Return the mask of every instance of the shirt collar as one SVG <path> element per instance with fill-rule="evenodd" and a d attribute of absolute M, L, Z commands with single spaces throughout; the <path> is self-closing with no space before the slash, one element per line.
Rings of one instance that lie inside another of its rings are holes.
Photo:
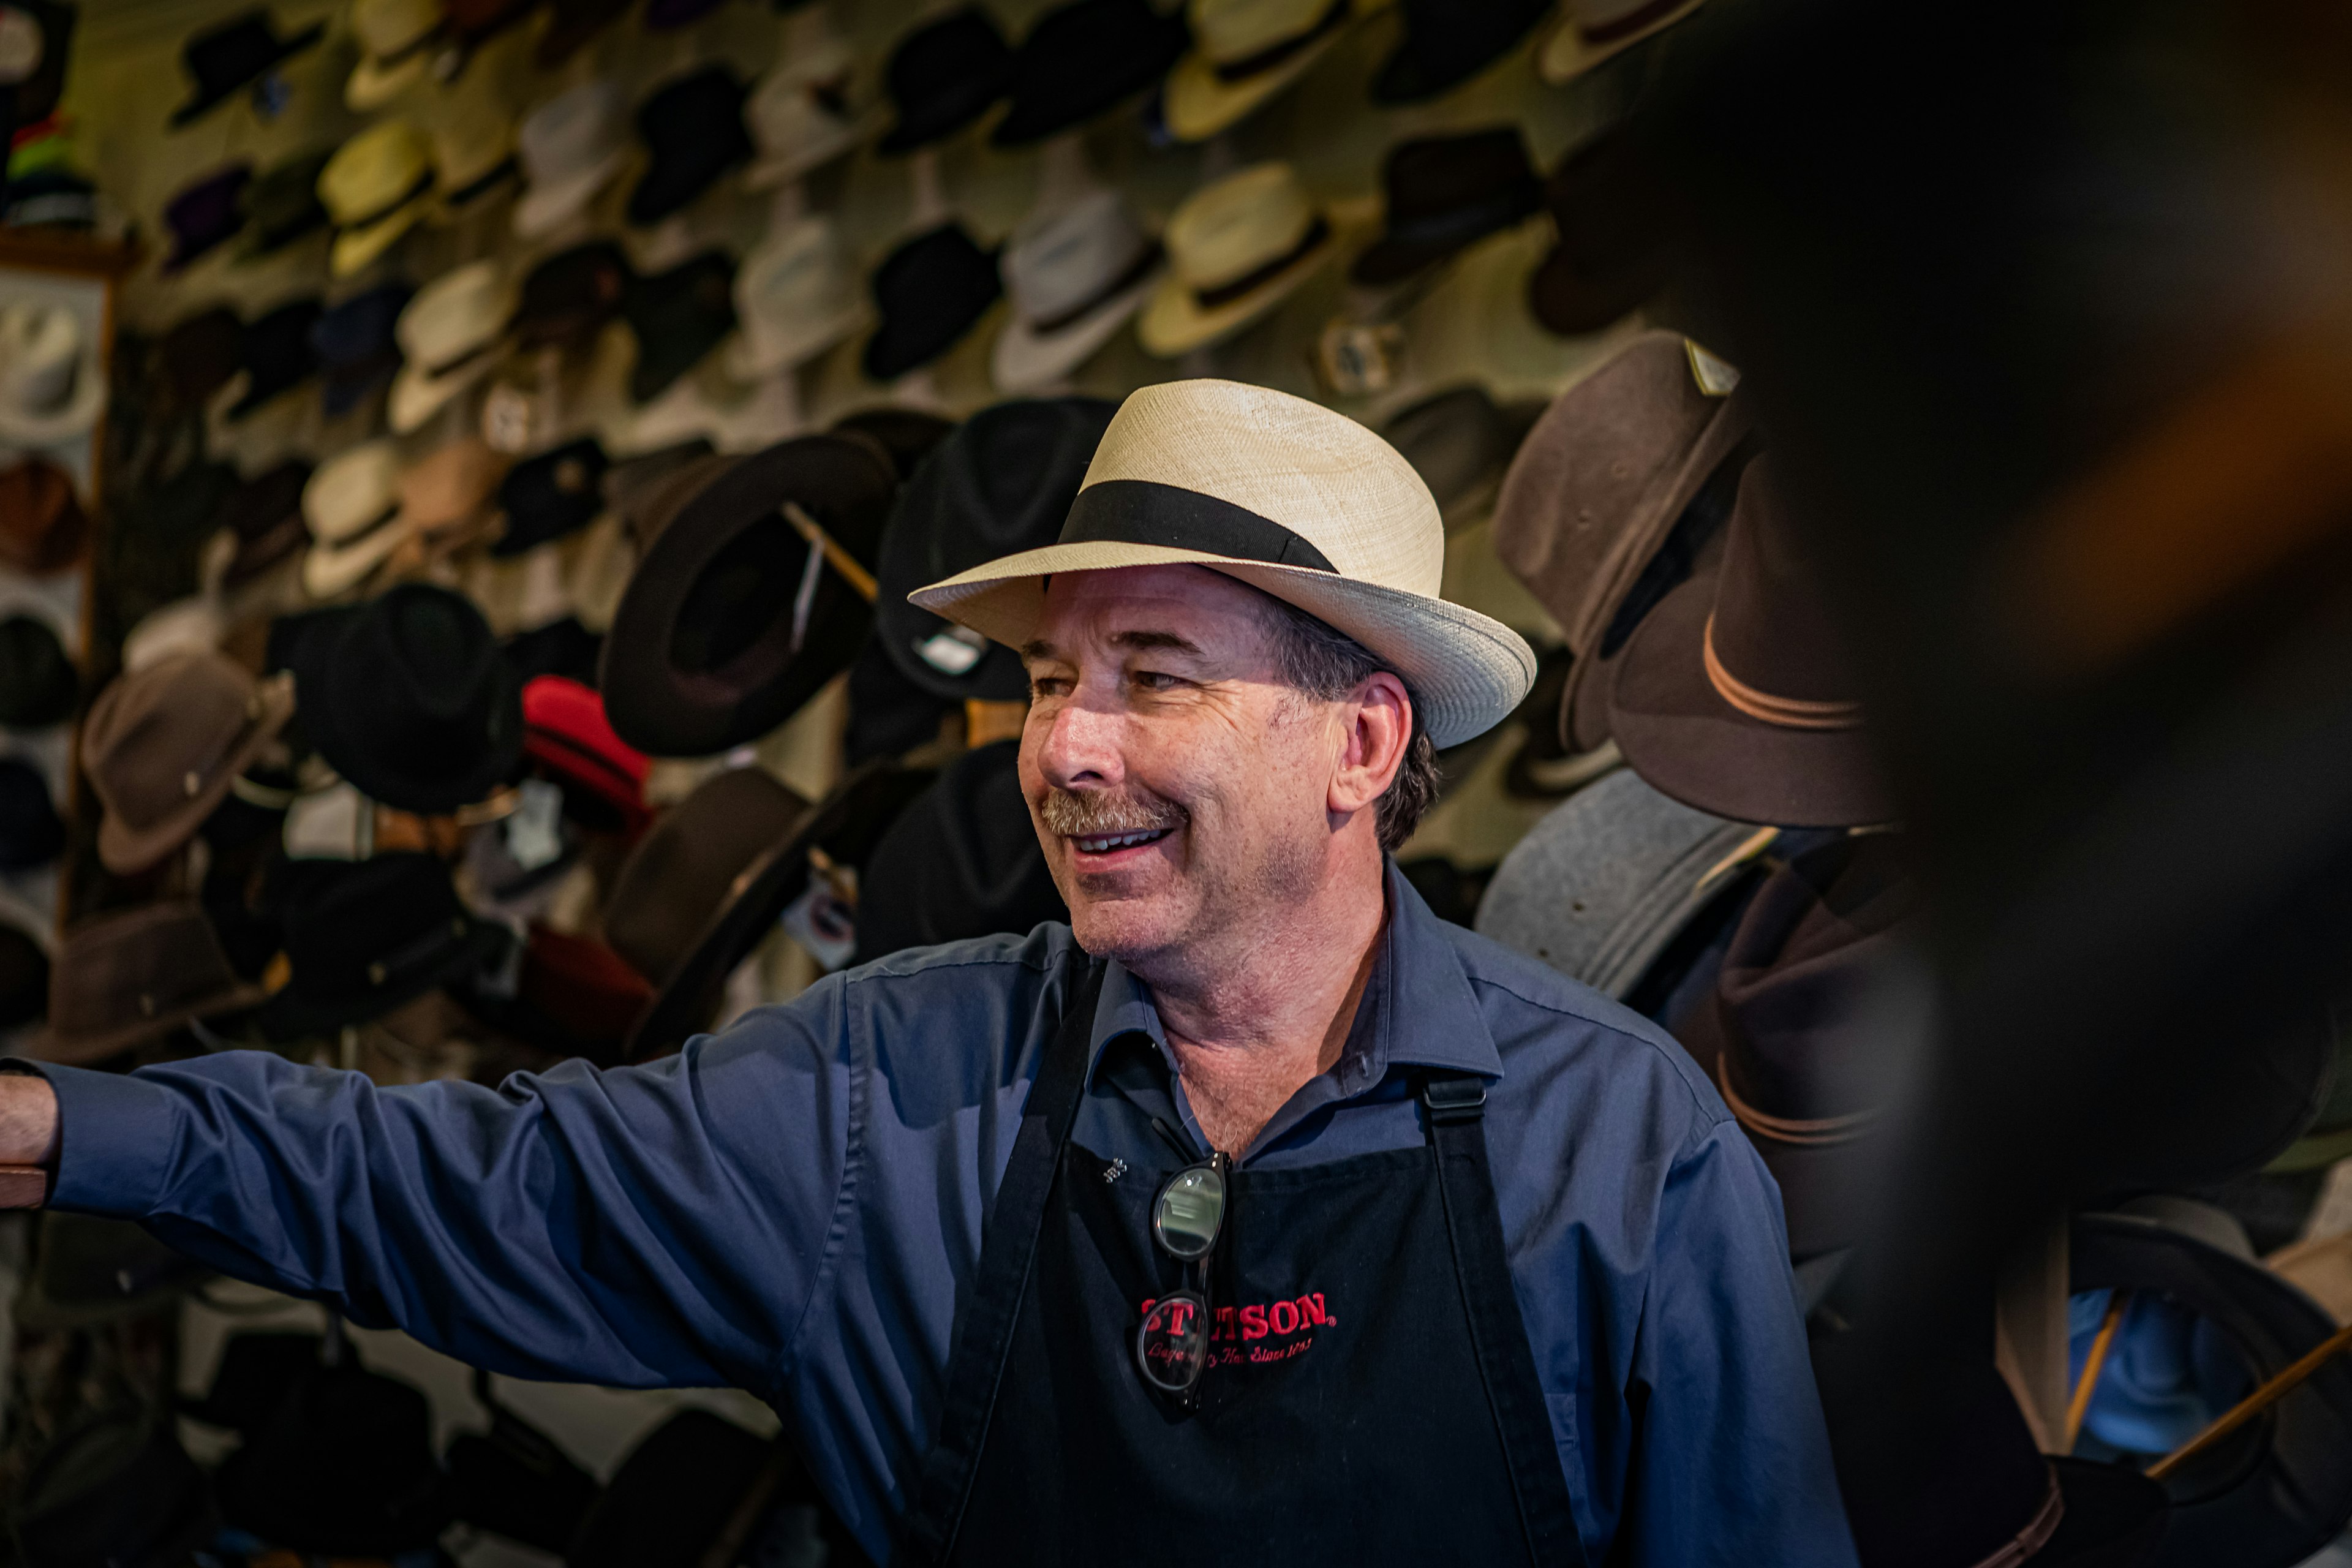
<path fill-rule="evenodd" d="M 1391 1068 L 1403 1065 L 1502 1077 L 1499 1055 L 1444 924 L 1390 858 L 1385 861 L 1384 883 L 1389 917 L 1381 938 L 1381 948 L 1339 1069 L 1349 1095 L 1377 1087 Z M 1147 986 L 1115 959 L 1107 967 L 1092 1029 L 1091 1063 L 1098 1067 L 1106 1043 L 1128 1033 L 1141 1034 L 1167 1056 L 1165 1033 Z"/>

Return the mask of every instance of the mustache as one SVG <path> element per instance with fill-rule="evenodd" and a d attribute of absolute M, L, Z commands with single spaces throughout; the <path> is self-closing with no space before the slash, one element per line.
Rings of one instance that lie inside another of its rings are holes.
<path fill-rule="evenodd" d="M 1189 821 L 1189 813 L 1177 804 L 1154 795 L 1100 790 L 1076 792 L 1050 788 L 1039 811 L 1046 829 L 1059 837 L 1085 837 L 1177 828 Z"/>

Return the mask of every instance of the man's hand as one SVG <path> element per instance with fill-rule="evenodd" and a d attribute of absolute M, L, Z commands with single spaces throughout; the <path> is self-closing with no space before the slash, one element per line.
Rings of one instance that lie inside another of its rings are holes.
<path fill-rule="evenodd" d="M 28 1074 L 0 1074 L 0 1208 L 37 1207 L 46 1196 L 58 1146 L 58 1114 L 55 1091 L 45 1079 Z"/>

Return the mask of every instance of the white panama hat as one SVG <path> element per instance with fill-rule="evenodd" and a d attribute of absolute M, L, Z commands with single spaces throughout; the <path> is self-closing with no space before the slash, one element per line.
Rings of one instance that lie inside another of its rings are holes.
<path fill-rule="evenodd" d="M 67 440 L 89 429 L 104 408 L 108 391 L 93 342 L 72 310 L 61 304 L 18 301 L 0 310 L 0 439 L 29 446 Z"/>
<path fill-rule="evenodd" d="M 1194 192 L 1171 216 L 1163 237 L 1171 267 L 1146 303 L 1138 324 L 1138 339 L 1147 353 L 1165 359 L 1218 342 L 1259 319 L 1337 255 L 1336 231 L 1329 214 L 1320 211 L 1288 163 L 1270 162 L 1241 169 Z"/>
<path fill-rule="evenodd" d="M 375 439 L 352 448 L 320 465 L 303 489 L 301 513 L 314 542 L 301 567 L 304 591 L 315 599 L 333 598 L 360 584 L 409 536 L 402 522 L 398 487 L 401 464 L 397 447 L 388 439 Z"/>
<path fill-rule="evenodd" d="M 995 341 L 992 354 L 992 379 L 999 391 L 1014 396 L 1047 388 L 1063 378 L 1101 349 L 1151 293 L 1161 271 L 1161 248 L 1135 216 L 1120 193 L 1108 188 L 1090 193 L 1074 204 L 1024 221 L 1009 238 L 999 258 L 1013 316 Z"/>
<path fill-rule="evenodd" d="M 461 266 L 422 288 L 401 312 L 394 331 L 405 358 L 391 392 L 387 418 L 394 433 L 409 434 L 496 367 L 498 349 L 514 312 L 514 292 L 497 262 L 487 259 Z"/>
<path fill-rule="evenodd" d="M 1550 85 L 1562 85 L 1696 10 L 1702 0 L 1566 0 L 1558 24 L 1537 52 L 1538 74 Z"/>
<path fill-rule="evenodd" d="M 819 215 L 803 218 L 769 236 L 745 258 L 734 279 L 733 292 L 739 327 L 726 347 L 723 364 L 730 378 L 750 383 L 803 362 L 869 324 L 871 312 L 863 282 L 831 217 Z"/>
<path fill-rule="evenodd" d="M 1192 0 L 1187 9 L 1194 46 L 1173 67 L 1163 89 L 1162 110 L 1168 132 L 1179 142 L 1202 142 L 1242 120 L 1302 76 L 1337 43 L 1360 12 L 1355 0 Z"/>
<path fill-rule="evenodd" d="M 1295 605 L 1359 641 L 1404 679 L 1416 696 L 1420 724 L 1441 749 L 1470 739 L 1507 717 L 1532 687 L 1537 659 L 1524 638 L 1504 625 L 1438 597 L 1444 556 L 1444 527 L 1434 499 L 1407 460 L 1370 430 L 1321 405 L 1272 389 L 1210 378 L 1148 385 L 1129 395 L 1106 431 L 1056 544 L 1003 557 L 908 595 L 915 605 L 1016 648 L 1031 636 L 1043 608 L 1045 579 L 1055 574 L 1169 563 L 1205 565 Z"/>
<path fill-rule="evenodd" d="M 518 237 L 531 240 L 548 235 L 587 205 L 618 174 L 629 157 L 630 142 L 626 100 L 612 81 L 598 79 L 567 89 L 536 110 L 521 123 L 517 140 L 526 186 L 514 209 L 513 226 Z"/>
<path fill-rule="evenodd" d="M 803 47 L 787 47 L 776 65 L 761 79 L 745 101 L 741 117 L 757 153 L 742 177 L 747 189 L 764 189 L 787 184 L 850 152 L 878 132 L 883 120 L 878 105 L 856 103 L 850 95 L 855 56 L 848 44 L 825 27 L 821 7 L 800 15 L 814 18 L 819 32 Z"/>

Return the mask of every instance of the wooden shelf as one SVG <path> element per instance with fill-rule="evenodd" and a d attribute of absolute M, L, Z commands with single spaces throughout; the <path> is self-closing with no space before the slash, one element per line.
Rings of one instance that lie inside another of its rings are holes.
<path fill-rule="evenodd" d="M 137 267 L 145 251 L 136 237 L 117 241 L 101 240 L 83 233 L 67 228 L 12 228 L 0 226 L 0 267 L 90 277 L 119 278 Z"/>

